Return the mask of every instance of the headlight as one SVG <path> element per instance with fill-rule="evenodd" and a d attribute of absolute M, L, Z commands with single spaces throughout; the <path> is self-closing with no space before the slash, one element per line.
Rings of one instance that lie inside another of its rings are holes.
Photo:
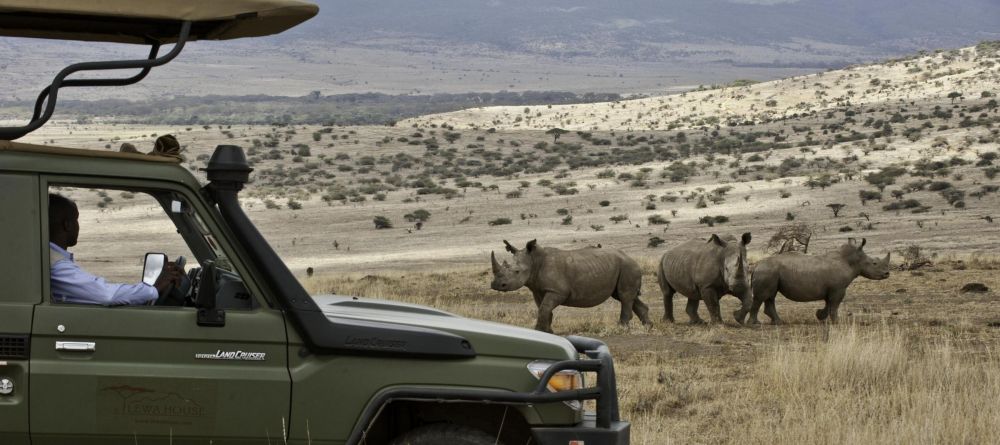
<path fill-rule="evenodd" d="M 583 375 L 578 370 L 564 370 L 558 372 L 552 376 L 547 385 L 548 390 L 554 392 L 558 392 L 578 389 L 582 389 L 584 385 Z M 541 379 L 544 374 L 555 361 L 547 360 L 537 360 L 526 365 L 529 371 L 536 379 Z M 581 409 L 581 405 L 579 401 L 572 400 L 564 403 L 577 410 Z"/>

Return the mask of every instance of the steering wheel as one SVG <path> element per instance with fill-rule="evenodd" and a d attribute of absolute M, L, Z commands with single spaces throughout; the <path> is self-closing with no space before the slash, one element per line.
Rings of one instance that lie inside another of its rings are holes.
<path fill-rule="evenodd" d="M 196 306 L 197 297 L 201 284 L 201 276 L 202 268 L 198 267 L 195 267 L 190 269 L 185 277 L 183 278 L 182 283 L 187 286 L 183 305 L 187 307 L 192 307 Z"/>
<path fill-rule="evenodd" d="M 192 286 L 192 283 L 197 280 L 201 268 L 192 268 L 187 275 L 181 277 L 181 281 L 179 285 L 172 285 L 170 289 L 157 299 L 154 304 L 156 306 L 193 306 L 194 301 L 191 295 L 196 287 Z M 182 256 L 179 256 L 175 263 L 182 271 L 187 260 Z"/>

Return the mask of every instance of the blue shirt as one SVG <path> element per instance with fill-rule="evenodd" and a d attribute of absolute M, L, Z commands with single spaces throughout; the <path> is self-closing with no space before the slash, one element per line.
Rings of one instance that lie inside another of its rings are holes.
<path fill-rule="evenodd" d="M 103 278 L 92 275 L 80 268 L 74 260 L 73 254 L 50 242 L 50 255 L 51 291 L 53 302 L 63 303 L 95 304 L 108 306 L 115 305 L 140 305 L 147 304 L 157 299 L 159 295 L 155 287 L 143 283 L 131 284 L 107 283 Z"/>

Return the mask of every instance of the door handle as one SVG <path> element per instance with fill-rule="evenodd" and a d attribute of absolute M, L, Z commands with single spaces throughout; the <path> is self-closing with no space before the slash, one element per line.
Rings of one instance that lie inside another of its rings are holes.
<path fill-rule="evenodd" d="M 58 351 L 81 352 L 94 352 L 96 349 L 96 342 L 64 341 L 57 341 L 54 348 Z"/>

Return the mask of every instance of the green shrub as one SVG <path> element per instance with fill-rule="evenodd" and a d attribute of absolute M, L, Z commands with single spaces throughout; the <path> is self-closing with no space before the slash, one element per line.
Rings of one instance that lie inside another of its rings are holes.
<path fill-rule="evenodd" d="M 705 224 L 710 227 L 712 227 L 716 224 L 726 223 L 729 222 L 729 218 L 726 216 L 721 215 L 717 216 L 704 216 L 698 219 L 700 224 Z"/>
<path fill-rule="evenodd" d="M 921 203 L 914 199 L 907 199 L 893 202 L 882 207 L 884 211 L 893 211 L 907 209 L 912 209 L 921 207 Z"/>
<path fill-rule="evenodd" d="M 661 215 L 657 214 L 653 214 L 647 218 L 648 224 L 653 225 L 665 225 L 670 224 L 670 221 L 665 218 Z"/>
<path fill-rule="evenodd" d="M 404 214 L 404 218 L 409 222 L 425 222 L 429 220 L 431 216 L 430 212 L 424 209 L 419 209 L 405 215 Z"/>
<path fill-rule="evenodd" d="M 941 191 L 952 188 L 952 184 L 948 182 L 944 181 L 935 181 L 930 183 L 927 187 L 928 191 Z"/>
<path fill-rule="evenodd" d="M 393 227 L 392 223 L 387 217 L 383 216 L 376 216 L 373 220 L 376 229 L 389 229 Z"/>

